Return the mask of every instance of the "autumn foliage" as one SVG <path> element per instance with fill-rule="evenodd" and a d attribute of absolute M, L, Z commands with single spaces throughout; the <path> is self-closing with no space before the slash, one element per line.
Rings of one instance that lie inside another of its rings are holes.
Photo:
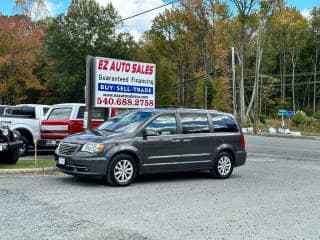
<path fill-rule="evenodd" d="M 38 57 L 41 52 L 41 38 L 42 34 L 39 28 L 36 24 L 32 23 L 30 19 L 24 16 L 18 15 L 9 17 L 0 15 L 0 94 L 2 101 L 11 104 L 26 102 L 30 100 L 37 100 L 36 97 L 42 89 L 42 87 L 38 78 L 34 73 L 34 69 L 38 66 Z M 22 49 L 31 49 L 27 51 L 18 51 Z"/>

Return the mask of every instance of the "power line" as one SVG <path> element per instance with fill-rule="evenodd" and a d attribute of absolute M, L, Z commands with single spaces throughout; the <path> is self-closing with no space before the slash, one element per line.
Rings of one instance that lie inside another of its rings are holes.
<path fill-rule="evenodd" d="M 174 0 L 176 1 L 172 1 L 168 3 L 164 4 L 154 8 L 147 10 L 141 12 L 128 17 L 122 19 L 114 23 L 116 24 L 120 23 L 120 22 L 128 20 L 144 14 L 148 13 L 153 11 L 167 6 L 178 2 L 181 0 Z"/>
<path fill-rule="evenodd" d="M 167 6 L 178 2 L 181 0 L 176 0 L 159 6 L 154 8 L 143 11 L 128 17 L 123 18 L 118 21 L 115 22 L 115 24 L 118 24 L 122 22 L 136 17 L 153 11 Z M 22 52 L 29 51 L 33 49 L 42 47 L 45 45 L 36 45 L 38 46 L 34 46 L 27 48 L 25 48 L 17 50 L 10 52 L 8 52 L 0 54 L 0 57 L 8 55 L 13 55 L 18 54 Z"/>

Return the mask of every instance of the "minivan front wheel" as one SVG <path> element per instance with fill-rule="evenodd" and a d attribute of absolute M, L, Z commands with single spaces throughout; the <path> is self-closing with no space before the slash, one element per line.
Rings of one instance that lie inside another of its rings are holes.
<path fill-rule="evenodd" d="M 107 174 L 107 182 L 111 185 L 126 186 L 130 184 L 135 180 L 137 173 L 137 167 L 135 162 L 131 156 L 126 154 L 121 154 L 117 155 L 111 160 Z"/>
<path fill-rule="evenodd" d="M 222 179 L 227 178 L 232 174 L 233 170 L 233 158 L 229 153 L 225 152 L 222 152 L 218 154 L 214 162 L 213 169 L 212 167 L 211 173 L 214 177 Z"/>

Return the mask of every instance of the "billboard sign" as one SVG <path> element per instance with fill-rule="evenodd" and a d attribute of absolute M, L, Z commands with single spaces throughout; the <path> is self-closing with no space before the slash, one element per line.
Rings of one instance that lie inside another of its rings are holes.
<path fill-rule="evenodd" d="M 95 57 L 94 60 L 94 107 L 101 107 L 126 108 L 155 108 L 155 85 L 156 65 L 154 64 L 123 60 L 108 58 Z"/>

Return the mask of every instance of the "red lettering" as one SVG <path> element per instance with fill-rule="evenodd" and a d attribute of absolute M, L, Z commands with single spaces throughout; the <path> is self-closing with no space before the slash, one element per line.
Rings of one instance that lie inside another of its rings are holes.
<path fill-rule="evenodd" d="M 152 75 L 154 70 L 154 65 L 151 65 L 150 68 L 150 73 L 148 74 Z"/>
<path fill-rule="evenodd" d="M 138 71 L 136 69 L 137 65 L 135 62 L 132 66 L 132 73 L 136 73 Z"/>
<path fill-rule="evenodd" d="M 115 71 L 115 62 L 113 61 L 110 68 L 110 71 Z"/>
<path fill-rule="evenodd" d="M 107 66 L 109 61 L 108 60 L 104 60 L 104 63 L 103 70 L 108 70 Z"/>
<path fill-rule="evenodd" d="M 116 71 L 119 72 L 121 68 L 121 62 L 116 62 Z"/>
<path fill-rule="evenodd" d="M 102 70 L 103 64 L 103 60 L 99 60 L 98 66 L 98 70 Z"/>
<path fill-rule="evenodd" d="M 99 60 L 98 66 L 98 70 L 108 70 L 108 66 L 107 68 L 108 65 L 108 62 L 110 61 L 106 60 Z"/>
<path fill-rule="evenodd" d="M 138 64 L 136 73 L 141 73 L 141 66 L 142 65 Z"/>

